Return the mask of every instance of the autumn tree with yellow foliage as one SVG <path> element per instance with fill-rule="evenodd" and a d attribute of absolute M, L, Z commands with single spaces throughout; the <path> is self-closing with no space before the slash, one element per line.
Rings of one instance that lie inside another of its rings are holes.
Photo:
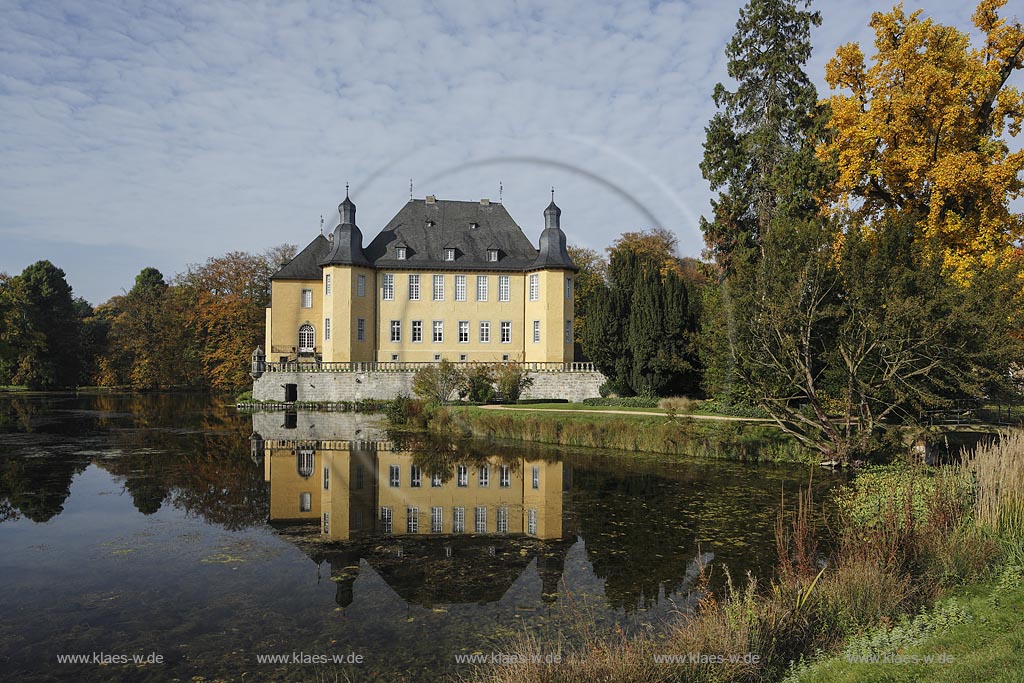
<path fill-rule="evenodd" d="M 829 97 L 834 137 L 818 150 L 822 158 L 836 161 L 838 171 L 833 208 L 848 211 L 868 232 L 877 227 L 882 219 L 899 220 L 909 217 L 917 225 L 916 236 L 929 258 L 938 259 L 946 273 L 959 283 L 967 283 L 974 269 L 1004 263 L 1014 255 L 1024 234 L 1024 215 L 1010 211 L 1009 203 L 1024 191 L 1024 151 L 1011 152 L 1004 135 L 1017 136 L 1024 118 L 1024 98 L 1019 90 L 1007 84 L 1012 74 L 1024 67 L 1024 27 L 998 15 L 1006 0 L 982 0 L 972 18 L 984 38 L 981 47 L 972 47 L 967 33 L 936 23 L 917 10 L 908 16 L 899 4 L 891 12 L 872 14 L 876 53 L 868 66 L 859 44 L 842 45 L 827 66 L 826 78 L 832 89 L 841 91 Z"/>
<path fill-rule="evenodd" d="M 1024 36 L 1019 25 L 999 18 L 1000 1 L 983 0 L 974 21 L 986 36 L 984 49 L 972 49 L 964 33 L 897 8 L 873 15 L 877 51 L 868 67 L 859 45 L 844 45 L 827 67 L 829 84 L 845 91 L 809 108 L 807 80 L 798 73 L 809 51 L 811 17 L 798 8 L 803 0 L 748 0 L 727 51 L 738 94 L 715 99 L 721 110 L 708 126 L 703 171 L 718 194 L 713 221 L 702 222 L 709 251 L 721 268 L 721 281 L 707 302 L 703 340 L 706 390 L 718 397 L 756 403 L 784 430 L 829 460 L 846 461 L 890 453 L 902 443 L 904 426 L 920 423 L 925 412 L 961 398 L 992 399 L 1013 391 L 1007 372 L 1024 352 L 1013 332 L 1022 328 L 1020 239 L 1022 216 L 1010 212 L 1010 202 L 1021 194 L 1022 153 L 1012 153 L 1002 135 L 1018 133 L 1022 117 L 1021 94 L 1006 83 L 1021 66 Z M 773 118 L 767 114 L 785 84 L 805 84 Z M 781 121 L 791 121 L 788 137 L 759 132 Z M 772 173 L 762 173 L 763 158 L 773 162 Z M 776 27 L 788 27 L 783 41 Z"/>

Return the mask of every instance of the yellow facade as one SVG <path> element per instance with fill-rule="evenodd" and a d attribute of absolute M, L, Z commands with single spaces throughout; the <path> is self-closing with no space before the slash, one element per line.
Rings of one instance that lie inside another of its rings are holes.
<path fill-rule="evenodd" d="M 430 362 L 443 359 L 455 362 L 497 362 L 505 360 L 531 362 L 563 362 L 572 359 L 571 343 L 567 354 L 561 343 L 561 333 L 557 334 L 556 345 L 551 344 L 552 329 L 563 328 L 566 311 L 560 300 L 542 296 L 538 301 L 529 301 L 528 285 L 530 274 L 519 272 L 493 272 L 394 271 L 378 273 L 379 320 L 377 361 Z M 545 272 L 537 274 L 542 282 L 563 281 L 573 273 Z M 385 299 L 385 278 L 388 274 L 394 279 L 393 299 Z M 418 299 L 410 295 L 410 277 L 419 277 Z M 533 342 L 533 320 L 541 321 L 540 342 Z M 507 300 L 503 300 L 502 278 L 508 278 Z M 440 323 L 441 341 L 435 340 L 435 323 Z M 441 277 L 441 291 L 435 292 L 435 277 Z M 457 278 L 465 278 L 465 291 L 457 284 Z M 392 332 L 398 323 L 398 340 L 394 342 Z M 508 325 L 507 342 L 503 334 L 503 325 Z M 481 288 L 479 281 L 481 277 L 487 283 Z M 570 306 L 568 314 L 571 321 L 572 311 Z"/>
<path fill-rule="evenodd" d="M 299 354 L 299 330 L 304 325 L 309 325 L 313 327 L 315 343 L 314 354 L 323 353 L 323 320 L 324 300 L 322 280 L 273 280 L 272 285 L 272 306 L 267 309 L 266 318 L 265 348 L 267 361 L 294 360 Z M 309 306 L 304 306 L 303 291 L 309 291 Z"/>
<path fill-rule="evenodd" d="M 514 272 L 387 271 L 353 266 L 326 266 L 322 281 L 273 281 L 272 306 L 267 309 L 267 360 L 294 360 L 299 357 L 299 327 L 308 323 L 315 329 L 315 357 L 324 362 L 431 362 L 443 359 L 455 362 L 572 362 L 573 356 L 572 333 L 565 330 L 573 321 L 572 271 L 543 270 L 532 273 Z M 536 300 L 530 300 L 531 277 L 537 277 L 539 295 Z M 311 307 L 302 307 L 302 290 L 311 290 Z M 392 277 L 391 298 L 385 298 L 385 276 Z M 364 295 L 357 295 L 359 277 L 365 278 Z M 468 326 L 468 338 L 460 338 L 460 322 Z M 440 321 L 441 341 L 434 340 L 435 323 Z M 508 278 L 507 300 L 503 300 L 502 278 Z M 440 277 L 442 284 L 436 299 L 434 277 Z M 415 284 L 410 291 L 410 278 L 419 278 L 417 298 Z M 509 325 L 508 341 L 503 341 L 503 324 Z M 478 278 L 485 278 L 485 300 L 479 285 Z M 456 285 L 458 277 L 465 278 L 465 291 Z M 326 275 L 330 275 L 331 293 L 326 295 Z M 397 321 L 398 341 L 393 341 L 392 328 Z M 330 338 L 324 339 L 329 324 Z M 533 333 L 538 322 L 539 336 Z"/>

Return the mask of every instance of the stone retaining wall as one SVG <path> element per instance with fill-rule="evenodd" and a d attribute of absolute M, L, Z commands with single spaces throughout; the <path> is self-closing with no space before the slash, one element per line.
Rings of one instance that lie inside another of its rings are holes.
<path fill-rule="evenodd" d="M 395 371 L 391 372 L 345 372 L 341 373 L 317 372 L 268 372 L 253 382 L 253 398 L 262 401 L 285 401 L 285 384 L 296 384 L 297 402 L 331 402 L 370 399 L 391 399 L 401 394 L 411 396 L 414 371 Z M 599 372 L 578 372 L 544 371 L 528 373 L 535 383 L 523 394 L 522 399 L 563 399 L 573 402 L 599 396 L 599 388 L 607 379 Z"/>

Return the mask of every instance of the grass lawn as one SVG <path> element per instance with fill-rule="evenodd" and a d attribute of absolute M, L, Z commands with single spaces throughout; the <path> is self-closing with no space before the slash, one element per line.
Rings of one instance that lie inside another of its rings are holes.
<path fill-rule="evenodd" d="M 596 406 L 586 405 L 582 403 L 530 403 L 528 404 L 506 404 L 501 406 L 504 408 L 514 408 L 518 410 L 567 410 L 608 411 L 665 413 L 665 411 L 657 407 L 651 408 L 631 407 L 609 406 Z"/>
<path fill-rule="evenodd" d="M 528 403 L 526 404 L 508 404 L 501 407 L 506 408 L 513 408 L 519 410 L 552 410 L 575 411 L 598 411 L 621 412 L 652 413 L 666 414 L 666 410 L 656 407 L 649 408 L 641 407 L 605 406 L 588 405 L 581 403 Z M 688 411 L 679 411 L 677 415 L 693 415 L 723 417 L 732 417 L 724 414 L 699 409 L 701 404 L 697 403 L 696 408 Z M 755 421 L 759 420 L 763 421 L 766 418 L 742 418 L 742 419 Z"/>
<path fill-rule="evenodd" d="M 1017 572 L 1006 571 L 1002 582 L 972 587 L 941 603 L 944 609 L 963 610 L 964 617 L 946 628 L 937 629 L 918 643 L 888 649 L 866 644 L 871 636 L 849 644 L 842 654 L 820 662 L 788 679 L 786 683 L 809 683 L 813 682 L 846 683 L 884 682 L 889 683 L 932 682 L 941 683 L 996 682 L 1001 683 L 1024 682 L 1024 581 L 1018 568 Z M 847 660 L 864 655 L 897 655 L 905 661 L 913 656 L 933 658 L 931 664 L 871 663 L 851 663 Z M 937 663 L 941 658 L 948 663 Z"/>

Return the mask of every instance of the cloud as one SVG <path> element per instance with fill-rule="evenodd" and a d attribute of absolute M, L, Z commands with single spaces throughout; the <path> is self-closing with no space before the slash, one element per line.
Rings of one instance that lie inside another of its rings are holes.
<path fill-rule="evenodd" d="M 460 199 L 497 198 L 500 180 L 506 206 L 533 240 L 540 232 L 550 186 L 554 184 L 570 241 L 601 249 L 623 231 L 648 227 L 653 220 L 678 233 L 684 254 L 700 253 L 699 216 L 708 212 L 710 192 L 698 169 L 714 83 L 726 79 L 724 45 L 732 34 L 740 4 L 737 0 L 650 3 L 593 1 L 482 3 L 454 0 L 431 2 L 63 3 L 28 0 L 5 9 L 0 26 L 0 236 L 19 245 L 0 254 L 0 269 L 17 272 L 31 260 L 58 254 L 75 289 L 96 303 L 122 290 L 145 265 L 158 264 L 170 275 L 190 263 L 234 249 L 257 251 L 285 241 L 304 244 L 318 233 L 321 213 L 329 230 L 348 180 L 369 240 L 407 200 L 410 177 L 416 194 Z M 824 25 L 814 33 L 815 52 L 808 69 L 824 94 L 823 65 L 839 44 L 852 40 L 870 42 L 870 7 L 854 3 L 822 2 Z M 937 20 L 968 27 L 971 7 L 947 0 L 927 8 Z M 139 260 L 95 258 L 102 253 L 130 254 Z"/>

